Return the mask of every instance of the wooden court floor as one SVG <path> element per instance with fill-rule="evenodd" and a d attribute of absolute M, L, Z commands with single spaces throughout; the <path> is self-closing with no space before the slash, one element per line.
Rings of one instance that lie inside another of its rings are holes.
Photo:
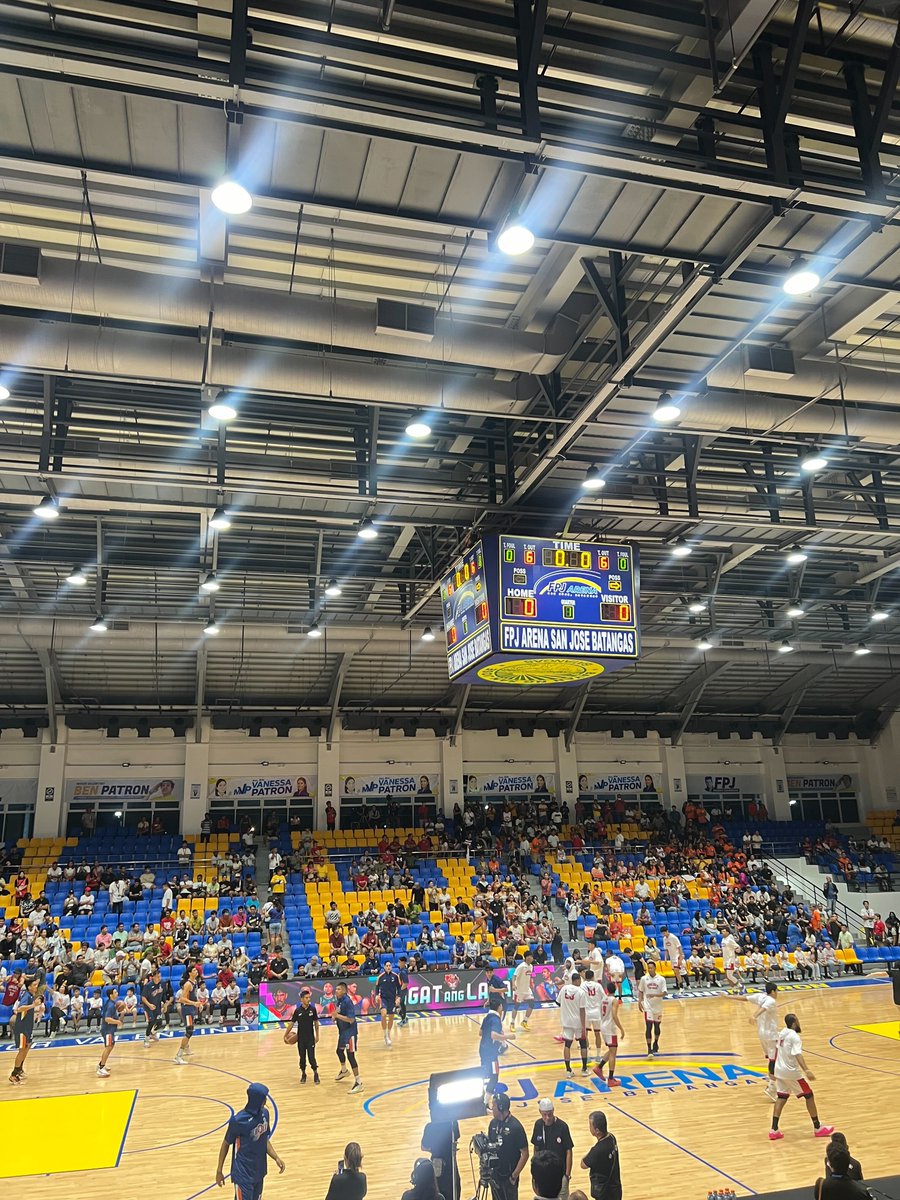
<path fill-rule="evenodd" d="M 336 1084 L 335 1030 L 323 1027 L 320 1045 L 322 1084 L 300 1086 L 295 1049 L 283 1045 L 280 1031 L 196 1037 L 194 1059 L 184 1068 L 172 1064 L 174 1043 L 118 1045 L 110 1062 L 112 1076 L 104 1081 L 95 1077 L 96 1050 L 87 1046 L 31 1052 L 26 1084 L 15 1090 L 5 1084 L 12 1055 L 0 1056 L 2 1075 L 0 1176 L 28 1174 L 28 1200 L 63 1200 L 79 1190 L 98 1200 L 119 1200 L 151 1190 L 161 1200 L 185 1200 L 213 1193 L 217 1150 L 230 1109 L 242 1107 L 248 1080 L 267 1083 L 277 1110 L 276 1146 L 288 1166 L 285 1176 L 270 1175 L 265 1191 L 269 1200 L 324 1197 L 328 1180 L 347 1140 L 362 1144 L 372 1200 L 396 1200 L 405 1187 L 427 1117 L 426 1082 L 430 1072 L 477 1064 L 478 1015 L 413 1019 L 387 1050 L 377 1024 L 362 1024 L 359 1057 L 365 1091 L 351 1098 L 346 1083 Z M 667 1002 L 660 1057 L 646 1059 L 640 1015 L 632 1004 L 624 1014 L 626 1033 L 619 1070 L 628 1086 L 601 1094 L 588 1079 L 566 1083 L 559 1058 L 556 1011 L 540 1010 L 503 1061 L 502 1076 L 528 1134 L 537 1115 L 537 1096 L 556 1094 L 556 1111 L 571 1127 L 577 1152 L 573 1184 L 589 1190 L 587 1176 L 576 1164 L 589 1147 L 587 1113 L 602 1107 L 620 1143 L 625 1200 L 652 1200 L 677 1180 L 679 1195 L 703 1200 L 709 1191 L 732 1188 L 740 1195 L 810 1184 L 820 1175 L 824 1142 L 813 1138 L 804 1106 L 791 1100 L 781 1120 L 786 1139 L 773 1145 L 767 1138 L 771 1107 L 763 1095 L 761 1053 L 747 1006 L 719 997 Z M 844 1132 L 869 1178 L 898 1171 L 896 1117 L 900 1080 L 900 1028 L 889 985 L 783 992 L 784 1011 L 798 1012 L 822 1120 Z M 480 1122 L 464 1122 L 459 1158 L 464 1200 L 473 1195 L 467 1145 Z"/>

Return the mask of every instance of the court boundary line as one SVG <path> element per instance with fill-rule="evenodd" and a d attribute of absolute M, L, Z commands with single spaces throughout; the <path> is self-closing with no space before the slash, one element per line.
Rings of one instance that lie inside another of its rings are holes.
<path fill-rule="evenodd" d="M 114 1169 L 119 1167 L 123 1154 L 133 1115 L 135 1110 L 139 1090 L 136 1086 L 132 1091 L 132 1099 L 121 1140 L 118 1152 L 114 1166 Z"/>

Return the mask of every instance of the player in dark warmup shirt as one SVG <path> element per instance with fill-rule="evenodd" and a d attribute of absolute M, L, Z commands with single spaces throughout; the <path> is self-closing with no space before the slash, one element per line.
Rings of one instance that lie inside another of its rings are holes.
<path fill-rule="evenodd" d="M 393 970 L 391 962 L 387 961 L 376 982 L 375 993 L 379 996 L 381 1015 L 381 1022 L 385 1044 L 388 1048 L 392 1045 L 391 1034 L 393 1026 L 397 1002 L 400 992 L 400 984 L 398 976 Z"/>
<path fill-rule="evenodd" d="M 180 1005 L 184 1031 L 177 1053 L 173 1061 L 179 1065 L 186 1065 L 186 1056 L 191 1055 L 190 1040 L 193 1035 L 197 1011 L 199 1007 L 199 1003 L 196 998 L 196 993 L 201 975 L 199 967 L 194 966 L 190 968 L 182 987 L 181 1001 Z"/>
<path fill-rule="evenodd" d="M 398 1013 L 399 1018 L 398 1025 L 402 1027 L 408 1025 L 407 1004 L 409 985 L 409 974 L 406 955 L 398 957 L 397 974 L 400 986 Z"/>
<path fill-rule="evenodd" d="M 115 1045 L 115 1035 L 122 1023 L 118 1007 L 118 990 L 112 987 L 104 1004 L 101 1023 L 101 1033 L 103 1037 L 104 1048 L 96 1072 L 99 1077 L 107 1077 L 111 1074 L 106 1065 Z"/>
<path fill-rule="evenodd" d="M 146 1046 L 159 1040 L 156 1031 L 162 1024 L 165 988 L 161 980 L 160 970 L 157 966 L 150 974 L 150 978 L 145 982 L 141 990 L 141 1001 L 146 1017 L 147 1025 L 144 1042 Z"/>
<path fill-rule="evenodd" d="M 12 1032 L 17 1046 L 17 1052 L 14 1065 L 9 1078 L 10 1083 L 20 1085 L 24 1076 L 24 1063 L 32 1044 L 34 1032 L 35 1009 L 41 998 L 43 991 L 43 986 L 39 980 L 35 979 L 28 984 L 24 991 L 20 993 L 13 1018 Z"/>
<path fill-rule="evenodd" d="M 232 1151 L 231 1177 L 235 1192 L 235 1200 L 261 1200 L 267 1168 L 267 1158 L 272 1158 L 282 1174 L 286 1168 L 271 1142 L 271 1124 L 265 1103 L 269 1089 L 261 1083 L 251 1083 L 247 1090 L 247 1101 L 245 1107 L 231 1117 L 219 1153 L 215 1182 L 221 1187 L 225 1185 L 224 1166 L 229 1147 Z"/>
<path fill-rule="evenodd" d="M 311 993 L 309 989 L 302 989 L 300 997 L 300 1005 L 296 1007 L 291 1019 L 291 1025 L 295 1027 L 297 1035 L 297 1045 L 301 1075 L 300 1083 L 307 1083 L 307 1059 L 313 1071 L 315 1085 L 320 1083 L 315 1047 L 319 1037 L 319 1018 L 315 1006 L 311 1001 Z"/>
<path fill-rule="evenodd" d="M 346 1065 L 348 1061 L 354 1077 L 354 1085 L 349 1091 L 353 1094 L 362 1090 L 356 1054 L 358 1027 L 355 1005 L 347 993 L 346 983 L 338 982 L 335 991 L 334 1018 L 338 1031 L 337 1056 L 341 1065 L 336 1081 L 342 1080 L 348 1073 Z"/>

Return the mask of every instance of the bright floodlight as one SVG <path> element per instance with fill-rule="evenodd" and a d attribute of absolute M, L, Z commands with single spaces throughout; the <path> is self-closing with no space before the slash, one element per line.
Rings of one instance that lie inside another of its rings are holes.
<path fill-rule="evenodd" d="M 696 600 L 688 603 L 688 612 L 694 615 L 700 615 L 707 609 L 707 603 L 703 600 Z"/>
<path fill-rule="evenodd" d="M 808 554 L 798 545 L 794 545 L 787 554 L 787 562 L 792 565 L 799 565 L 807 560 Z"/>
<path fill-rule="evenodd" d="M 881 609 L 871 611 L 870 618 L 873 622 L 882 622 L 888 620 L 891 614 L 889 610 Z"/>
<path fill-rule="evenodd" d="M 713 643 L 709 635 L 703 635 L 696 641 L 697 649 L 703 652 L 710 651 L 713 647 Z"/>
<path fill-rule="evenodd" d="M 221 586 L 216 574 L 211 572 L 200 584 L 200 590 L 210 593 L 219 591 Z"/>
<path fill-rule="evenodd" d="M 687 543 L 682 540 L 678 540 L 672 547 L 671 552 L 674 557 L 680 558 L 689 556 L 692 552 L 692 547 Z"/>
<path fill-rule="evenodd" d="M 219 531 L 226 530 L 231 526 L 232 522 L 229 512 L 224 507 L 220 506 L 215 509 L 209 520 L 210 527 Z"/>
<path fill-rule="evenodd" d="M 582 488 L 587 491 L 598 491 L 603 489 L 606 485 L 606 481 L 601 470 L 598 466 L 593 466 L 582 481 Z"/>
<path fill-rule="evenodd" d="M 336 579 L 332 578 L 328 582 L 325 588 L 325 595 L 330 598 L 336 598 L 342 595 L 342 589 Z"/>
<path fill-rule="evenodd" d="M 829 461 L 827 457 L 818 451 L 813 451 L 800 461 L 800 466 L 803 471 L 810 473 L 818 472 L 825 469 L 828 465 Z"/>
<path fill-rule="evenodd" d="M 795 259 L 783 280 L 782 287 L 785 294 L 792 296 L 798 296 L 805 295 L 815 290 L 821 282 L 821 276 L 809 263 L 801 259 Z"/>
<path fill-rule="evenodd" d="M 49 521 L 56 520 L 59 516 L 59 510 L 57 501 L 52 496 L 45 496 L 34 506 L 32 510 L 37 517 L 42 520 Z"/>
<path fill-rule="evenodd" d="M 794 619 L 802 618 L 805 614 L 805 609 L 802 603 L 798 600 L 791 603 L 786 610 L 786 614 L 789 618 Z"/>
<path fill-rule="evenodd" d="M 413 419 L 406 425 L 405 430 L 406 434 L 411 438 L 416 439 L 423 439 L 428 437 L 432 433 L 432 428 L 428 419 L 423 415 Z"/>
<path fill-rule="evenodd" d="M 105 633 L 108 629 L 108 625 L 106 620 L 102 614 L 97 614 L 94 620 L 89 627 L 91 631 L 98 633 Z"/>
<path fill-rule="evenodd" d="M 854 651 L 854 655 L 859 656 L 864 656 L 870 654 L 871 652 L 867 645 L 861 641 Z"/>
<path fill-rule="evenodd" d="M 787 654 L 793 652 L 793 646 L 787 641 L 782 641 L 782 643 L 778 646 L 777 651 L 780 654 Z"/>
<path fill-rule="evenodd" d="M 314 621 L 307 631 L 307 637 L 312 638 L 320 638 L 322 635 L 322 631 L 319 626 L 318 622 Z"/>
<path fill-rule="evenodd" d="M 664 392 L 660 395 L 658 403 L 653 413 L 653 419 L 658 423 L 663 424 L 675 422 L 681 415 L 681 407 L 672 397 L 668 392 Z"/>
<path fill-rule="evenodd" d="M 210 618 L 204 627 L 203 632 L 205 636 L 216 636 L 220 633 L 220 628 L 214 618 Z"/>
<path fill-rule="evenodd" d="M 0 402 L 4 401 L 10 398 L 11 393 L 8 387 L 0 383 Z"/>
<path fill-rule="evenodd" d="M 435 640 L 435 634 L 432 628 L 428 625 L 423 631 L 421 635 L 421 640 L 427 642 L 431 642 Z"/>
<path fill-rule="evenodd" d="M 497 238 L 497 245 L 501 252 L 510 256 L 516 256 L 526 253 L 533 247 L 535 240 L 534 235 L 528 227 L 517 222 L 505 226 Z"/>
<path fill-rule="evenodd" d="M 378 530 L 372 521 L 365 521 L 360 527 L 357 534 L 358 537 L 364 540 L 375 540 L 379 535 Z"/>
<path fill-rule="evenodd" d="M 74 568 L 65 579 L 67 583 L 74 587 L 83 587 L 87 582 L 87 576 L 84 570 L 80 568 Z"/>
<path fill-rule="evenodd" d="M 247 212 L 252 206 L 252 197 L 245 187 L 236 181 L 225 179 L 212 190 L 211 197 L 213 203 L 219 210 L 228 215 L 237 215 Z"/>
<path fill-rule="evenodd" d="M 464 1078 L 439 1085 L 436 1090 L 435 1095 L 437 1102 L 443 1105 L 450 1105 L 481 1098 L 484 1086 L 483 1081 L 477 1078 Z"/>
<path fill-rule="evenodd" d="M 207 412 L 210 418 L 219 422 L 227 422 L 235 419 L 237 415 L 237 409 L 224 392 L 219 394 L 209 406 Z"/>

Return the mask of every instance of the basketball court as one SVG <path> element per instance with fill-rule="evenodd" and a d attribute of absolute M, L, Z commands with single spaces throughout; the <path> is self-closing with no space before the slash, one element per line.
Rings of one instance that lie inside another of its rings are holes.
<path fill-rule="evenodd" d="M 272 1140 L 288 1166 L 284 1177 L 269 1174 L 267 1197 L 322 1197 L 347 1140 L 361 1143 L 370 1196 L 394 1200 L 404 1190 L 428 1115 L 426 1083 L 431 1073 L 476 1065 L 480 1014 L 421 1017 L 395 1032 L 393 1049 L 385 1048 L 377 1022 L 361 1023 L 359 1060 L 365 1092 L 350 1098 L 347 1081 L 336 1084 L 335 1029 L 323 1025 L 319 1056 L 322 1085 L 300 1085 L 295 1049 L 284 1045 L 281 1030 L 194 1037 L 195 1057 L 184 1068 L 172 1064 L 173 1040 L 146 1049 L 141 1042 L 120 1042 L 113 1053 L 109 1080 L 95 1078 L 96 1048 L 66 1045 L 32 1052 L 22 1090 L 4 1098 L 2 1177 L 19 1176 L 33 1200 L 62 1200 L 76 1189 L 100 1200 L 114 1200 L 151 1189 L 168 1200 L 190 1200 L 216 1190 L 213 1175 L 223 1128 L 251 1080 L 268 1084 L 277 1127 Z M 771 1107 L 763 1095 L 763 1064 L 749 1009 L 724 996 L 667 1001 L 659 1057 L 646 1059 L 640 1017 L 633 1002 L 622 1011 L 626 1033 L 617 1068 L 624 1085 L 611 1093 L 593 1077 L 566 1079 L 561 1061 L 556 1010 L 539 1009 L 503 1060 L 501 1078 L 530 1137 L 539 1096 L 555 1096 L 557 1116 L 569 1123 L 576 1145 L 572 1187 L 590 1188 L 579 1159 L 589 1148 L 588 1113 L 602 1107 L 619 1142 L 625 1195 L 648 1195 L 677 1181 L 681 1194 L 697 1197 L 728 1188 L 745 1195 L 813 1184 L 822 1171 L 824 1142 L 814 1139 L 804 1105 L 791 1101 L 781 1119 L 785 1141 L 772 1145 L 766 1138 Z M 900 1032 L 889 984 L 871 982 L 796 986 L 781 993 L 780 1012 L 797 1011 L 822 1121 L 842 1130 L 869 1178 L 897 1170 L 894 1114 L 900 1070 Z M 467 1147 L 486 1120 L 463 1122 L 459 1156 L 463 1198 L 474 1194 Z M 29 1174 L 38 1160 L 50 1173 Z M 658 1183 L 648 1187 L 648 1169 Z"/>

